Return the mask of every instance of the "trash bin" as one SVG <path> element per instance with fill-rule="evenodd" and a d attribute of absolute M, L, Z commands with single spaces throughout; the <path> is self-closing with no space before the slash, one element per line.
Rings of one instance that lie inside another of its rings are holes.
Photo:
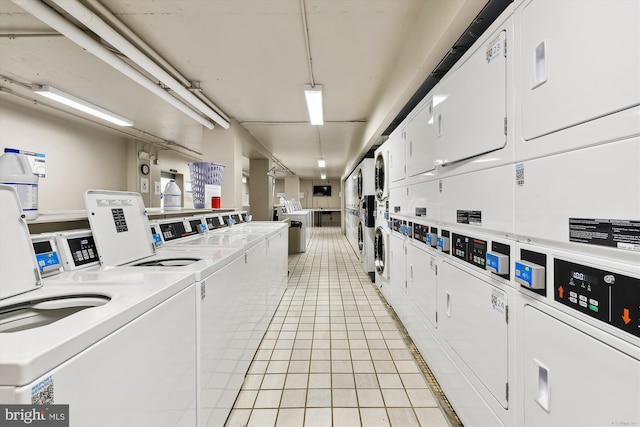
<path fill-rule="evenodd" d="M 291 221 L 289 232 L 288 253 L 291 254 L 299 253 L 304 251 L 302 247 L 303 243 L 301 242 L 301 238 L 302 222 L 298 221 Z"/>

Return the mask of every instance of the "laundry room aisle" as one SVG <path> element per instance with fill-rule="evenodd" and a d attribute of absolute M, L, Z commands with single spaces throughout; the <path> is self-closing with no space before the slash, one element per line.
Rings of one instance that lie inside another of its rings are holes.
<path fill-rule="evenodd" d="M 394 320 L 338 227 L 314 228 L 314 236 L 306 253 L 289 256 L 289 276 L 288 287 L 250 368 L 242 389 L 227 422 L 227 426 L 403 426 L 448 426 L 446 419 Z"/>

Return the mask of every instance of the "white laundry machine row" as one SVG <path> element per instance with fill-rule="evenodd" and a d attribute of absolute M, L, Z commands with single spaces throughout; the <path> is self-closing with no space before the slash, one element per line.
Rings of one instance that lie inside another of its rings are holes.
<path fill-rule="evenodd" d="M 64 272 L 56 266 L 55 242 L 48 252 L 41 248 L 38 252 L 45 255 L 37 259 L 26 224 L 20 219 L 21 209 L 15 194 L 0 186 L 3 237 L 0 241 L 2 265 L 0 283 L 3 294 L 0 303 L 0 401 L 4 404 L 68 404 L 70 425 L 121 425 L 140 426 L 193 424 L 195 420 L 195 370 L 181 369 L 195 364 L 195 318 L 190 314 L 196 308 L 193 272 L 166 272 L 82 271 Z M 40 279 L 41 266 L 49 277 Z"/>
<path fill-rule="evenodd" d="M 636 424 L 640 422 L 638 375 L 640 310 L 638 291 L 640 272 L 640 92 L 640 59 L 606 51 L 605 60 L 590 68 L 581 52 L 621 42 L 625 49 L 636 52 L 640 49 L 640 29 L 633 23 L 640 10 L 638 2 L 601 3 L 568 1 L 552 12 L 547 1 L 527 0 L 512 4 L 389 138 L 389 213 L 392 225 L 388 254 L 390 269 L 387 290 L 380 288 L 398 314 L 464 423 L 472 425 L 591 425 Z M 614 67 L 616 82 L 611 85 L 601 83 L 602 67 Z M 611 29 L 597 35 L 588 29 L 595 26 Z M 634 377 L 618 390 L 612 384 L 625 382 L 628 374 Z M 586 383 L 578 378 L 583 374 L 593 379 Z M 576 26 L 565 24 L 579 16 Z M 549 289 L 537 290 L 543 281 Z M 589 374 L 604 364 L 601 372 Z"/>
<path fill-rule="evenodd" d="M 199 334 L 200 340 L 199 363 L 199 425 L 223 425 L 232 408 L 249 366 L 285 290 L 287 281 L 288 226 L 287 222 L 254 222 L 229 226 L 218 230 L 215 226 L 219 221 L 216 214 L 203 216 L 161 221 L 150 226 L 163 237 L 162 247 L 170 251 L 205 252 L 213 248 L 236 247 L 242 249 L 244 256 L 216 272 L 211 278 L 204 281 L 199 301 Z M 185 232 L 185 223 L 194 231 L 212 227 L 211 231 L 203 233 Z"/>

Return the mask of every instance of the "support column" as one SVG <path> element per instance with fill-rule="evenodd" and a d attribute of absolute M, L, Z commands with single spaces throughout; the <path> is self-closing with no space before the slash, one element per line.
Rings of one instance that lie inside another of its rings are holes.
<path fill-rule="evenodd" d="M 217 127 L 212 130 L 204 130 L 202 151 L 203 155 L 203 161 L 218 163 L 225 165 L 223 177 L 221 200 L 221 208 L 238 209 L 242 209 L 242 141 L 236 137 L 236 132 L 232 129 L 227 130 Z"/>
<path fill-rule="evenodd" d="M 300 199 L 300 180 L 298 176 L 285 176 L 285 200 L 289 200 L 293 199 L 298 200 Z"/>
<path fill-rule="evenodd" d="M 269 171 L 272 167 L 272 163 L 271 159 L 250 159 L 249 197 L 252 217 L 253 220 L 266 221 L 272 220 L 273 212 L 273 196 L 275 183 L 275 179 L 268 175 Z"/>

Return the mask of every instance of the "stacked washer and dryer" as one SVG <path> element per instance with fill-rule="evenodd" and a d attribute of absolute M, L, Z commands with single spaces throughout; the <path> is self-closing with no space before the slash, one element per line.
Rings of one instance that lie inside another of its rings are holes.
<path fill-rule="evenodd" d="M 640 52 L 639 2 L 566 1 L 559 4 L 536 0 L 522 0 L 511 4 L 377 150 L 388 155 L 390 237 L 384 265 L 390 267 L 389 280 L 380 289 L 399 316 L 464 424 L 505 426 L 640 425 L 640 168 L 640 57 L 619 52 Z M 584 51 L 602 52 L 594 62 Z M 378 231 L 383 235 L 383 225 L 378 217 Z"/>
<path fill-rule="evenodd" d="M 349 242 L 357 253 L 364 270 L 369 276 L 371 280 L 375 281 L 375 252 L 374 247 L 375 229 L 376 207 L 374 176 L 374 160 L 365 157 L 346 180 L 344 185 L 346 193 L 345 202 L 345 233 Z"/>

